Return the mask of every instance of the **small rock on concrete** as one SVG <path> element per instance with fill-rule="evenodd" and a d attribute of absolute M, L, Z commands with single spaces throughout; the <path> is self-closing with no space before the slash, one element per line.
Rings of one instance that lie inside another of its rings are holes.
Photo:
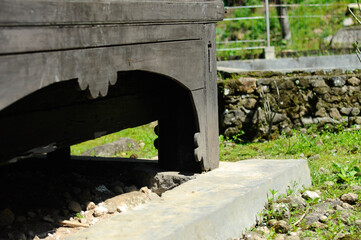
<path fill-rule="evenodd" d="M 9 208 L 6 208 L 0 211 L 0 226 L 5 226 L 9 225 L 13 223 L 15 219 L 15 215 L 14 214 Z"/>
<path fill-rule="evenodd" d="M 74 201 L 70 201 L 68 204 L 68 210 L 69 210 L 76 213 L 81 212 L 82 209 L 81 208 L 80 204 L 78 202 Z"/>
<path fill-rule="evenodd" d="M 278 233 L 288 233 L 286 232 L 290 231 L 290 227 L 288 223 L 286 221 L 282 220 L 279 220 L 281 221 L 277 221 L 274 225 L 274 228 L 277 234 Z"/>
<path fill-rule="evenodd" d="M 319 194 L 315 192 L 307 190 L 308 191 L 305 191 L 302 195 L 303 198 L 307 200 L 309 199 L 313 199 L 311 200 L 318 198 L 320 198 Z"/>
<path fill-rule="evenodd" d="M 101 206 L 99 206 L 95 208 L 94 211 L 94 216 L 97 217 L 102 216 L 108 213 L 109 209 L 108 211 L 108 208 Z"/>
<path fill-rule="evenodd" d="M 358 195 L 354 193 L 346 193 L 348 194 L 343 194 L 341 197 L 341 199 L 342 201 L 352 205 L 356 203 L 358 200 Z"/>
<path fill-rule="evenodd" d="M 96 208 L 96 204 L 93 202 L 88 202 L 86 205 L 86 209 L 87 211 L 92 210 Z"/>

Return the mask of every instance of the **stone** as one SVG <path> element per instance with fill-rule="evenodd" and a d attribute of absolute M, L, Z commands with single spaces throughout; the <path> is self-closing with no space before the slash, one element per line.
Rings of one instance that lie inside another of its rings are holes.
<path fill-rule="evenodd" d="M 305 219 L 305 225 L 308 227 L 312 224 L 316 222 L 319 222 L 320 217 L 324 215 L 321 213 L 320 213 L 313 212 L 305 216 L 304 221 Z"/>
<path fill-rule="evenodd" d="M 307 190 L 307 192 L 306 190 L 303 194 L 302 192 L 302 197 L 307 200 L 310 199 L 315 200 L 313 199 L 320 198 L 319 194 L 315 193 L 317 192 Z"/>
<path fill-rule="evenodd" d="M 341 206 L 345 209 L 353 210 L 355 208 L 353 206 L 348 203 L 344 202 L 344 204 L 343 202 Z"/>
<path fill-rule="evenodd" d="M 325 224 L 320 222 L 315 222 L 311 224 L 309 228 L 313 230 L 317 229 L 322 230 L 328 229 L 328 225 Z"/>
<path fill-rule="evenodd" d="M 103 206 L 99 206 L 95 208 L 94 211 L 93 215 L 96 217 L 99 217 L 104 215 L 108 213 L 109 210 L 107 210 L 109 209 Z"/>
<path fill-rule="evenodd" d="M 330 77 L 332 78 L 327 81 L 329 82 L 331 86 L 336 87 L 341 87 L 345 85 L 346 83 L 345 79 L 343 77 L 339 76 L 332 76 L 334 77 Z"/>
<path fill-rule="evenodd" d="M 343 194 L 340 199 L 344 202 L 348 203 L 349 204 L 354 205 L 358 200 L 358 195 L 354 193 L 346 193 L 348 194 Z"/>
<path fill-rule="evenodd" d="M 350 17 L 346 18 L 345 18 L 342 23 L 345 27 L 353 25 L 354 23 L 353 19 Z"/>
<path fill-rule="evenodd" d="M 323 108 L 318 109 L 315 114 L 315 116 L 320 117 L 324 117 L 328 116 L 326 109 L 322 107 Z"/>
<path fill-rule="evenodd" d="M 343 211 L 344 209 L 342 206 L 338 205 L 337 205 L 333 208 L 335 208 L 335 210 L 339 211 Z"/>
<path fill-rule="evenodd" d="M 323 183 L 327 186 L 333 187 L 335 184 L 335 183 L 331 181 L 327 181 Z"/>
<path fill-rule="evenodd" d="M 331 116 L 333 119 L 340 120 L 342 117 L 337 109 L 338 108 L 331 108 L 329 111 L 330 118 Z"/>
<path fill-rule="evenodd" d="M 277 234 L 274 239 L 275 240 L 285 240 L 286 238 L 286 234 Z"/>
<path fill-rule="evenodd" d="M 300 237 L 297 235 L 289 235 L 291 236 L 286 236 L 285 240 L 300 240 Z"/>
<path fill-rule="evenodd" d="M 360 230 L 361 228 L 361 220 L 360 219 L 356 219 L 358 220 L 355 220 L 355 224 Z"/>
<path fill-rule="evenodd" d="M 320 167 L 317 172 L 323 174 L 329 174 L 330 173 L 329 170 L 323 167 Z"/>
<path fill-rule="evenodd" d="M 143 186 L 148 186 L 152 193 L 156 193 L 160 196 L 165 192 L 178 186 L 188 181 L 196 178 L 197 174 L 191 173 L 182 173 L 169 171 L 165 172 L 158 168 L 143 167 L 141 166 L 134 169 L 134 173 L 136 174 L 137 178 L 137 184 Z"/>
<path fill-rule="evenodd" d="M 277 203 L 279 204 L 273 204 L 271 207 L 271 208 L 273 212 L 273 216 L 278 220 L 288 220 L 290 217 L 290 211 L 286 204 L 282 203 Z"/>
<path fill-rule="evenodd" d="M 331 48 L 353 48 L 353 43 L 361 38 L 361 30 L 358 26 L 356 27 L 344 27 L 338 30 L 333 36 L 331 43 Z"/>
<path fill-rule="evenodd" d="M 223 121 L 226 125 L 231 126 L 236 126 L 240 125 L 244 122 L 245 122 L 247 115 L 243 112 L 245 111 L 239 110 L 229 110 L 231 111 L 226 111 L 223 113 L 224 119 Z"/>
<path fill-rule="evenodd" d="M 98 146 L 93 148 L 86 151 L 81 155 L 86 156 L 99 156 L 108 157 L 113 156 L 120 152 L 125 151 L 137 149 L 139 148 L 138 144 L 133 140 L 128 138 L 120 138 L 114 142 Z"/>
<path fill-rule="evenodd" d="M 283 220 L 280 220 L 276 222 L 273 227 L 274 227 L 274 229 L 276 233 L 286 233 L 290 231 L 290 227 L 288 223 L 287 222 Z"/>
<path fill-rule="evenodd" d="M 322 157 L 318 154 L 316 154 L 314 155 L 310 157 L 309 156 L 309 160 L 313 160 L 311 161 L 315 160 L 318 160 Z"/>
<path fill-rule="evenodd" d="M 10 210 L 12 209 L 6 208 L 0 211 L 0 226 L 7 226 L 12 224 L 15 220 L 15 214 Z"/>
<path fill-rule="evenodd" d="M 345 84 L 343 87 L 332 87 L 330 93 L 332 95 L 344 95 L 346 92 L 347 94 L 348 88 Z"/>
<path fill-rule="evenodd" d="M 294 88 L 295 88 L 295 84 L 292 81 L 288 80 L 282 80 L 282 81 L 278 83 L 278 86 L 279 90 L 290 90 Z"/>
<path fill-rule="evenodd" d="M 298 209 L 305 209 L 306 205 L 306 203 L 304 199 L 300 196 L 291 195 L 286 197 L 287 198 L 281 199 L 281 203 L 282 202 L 287 204 L 289 209 L 293 210 Z"/>
<path fill-rule="evenodd" d="M 361 186 L 357 185 L 354 185 L 350 188 L 354 191 L 361 191 Z"/>
<path fill-rule="evenodd" d="M 324 80 L 322 79 L 316 79 L 311 81 L 311 85 L 313 88 L 317 88 L 328 87 L 328 86 Z"/>
<path fill-rule="evenodd" d="M 244 93 L 249 94 L 254 92 L 257 87 L 257 79 L 255 78 L 244 78 L 242 77 L 238 79 L 237 89 L 240 93 Z"/>
<path fill-rule="evenodd" d="M 335 237 L 334 236 L 333 240 L 348 240 L 349 238 L 347 237 L 351 235 L 350 234 L 341 232 L 340 232 L 338 233 L 337 233 Z M 351 240 L 352 238 L 350 239 Z"/>
<path fill-rule="evenodd" d="M 319 218 L 319 220 L 320 222 L 325 223 L 326 223 L 328 219 L 327 216 L 323 215 Z"/>
<path fill-rule="evenodd" d="M 68 204 L 68 210 L 72 211 L 70 212 L 78 213 L 82 211 L 81 207 L 79 203 L 75 201 L 70 201 Z"/>
<path fill-rule="evenodd" d="M 350 107 L 344 107 L 340 109 L 340 112 L 343 114 L 348 116 L 351 115 L 352 108 Z"/>
<path fill-rule="evenodd" d="M 247 98 L 242 101 L 241 102 L 241 103 L 245 108 L 250 109 L 254 109 L 256 107 L 257 101 L 255 98 Z"/>
<path fill-rule="evenodd" d="M 352 77 L 347 80 L 347 84 L 354 86 L 356 86 L 360 85 L 361 80 L 360 79 L 355 77 Z"/>
<path fill-rule="evenodd" d="M 360 109 L 356 107 L 353 107 L 351 111 L 351 115 L 354 116 L 356 116 L 360 114 Z"/>
<path fill-rule="evenodd" d="M 327 87 L 316 87 L 312 90 L 316 93 L 322 95 L 327 93 L 330 92 L 330 87 L 326 86 Z"/>
<path fill-rule="evenodd" d="M 244 235 L 244 240 L 265 240 L 267 239 L 260 234 L 256 232 L 249 232 Z"/>
<path fill-rule="evenodd" d="M 273 227 L 274 227 L 275 223 L 276 225 L 277 220 L 275 219 L 270 219 L 267 223 L 268 226 Z"/>
<path fill-rule="evenodd" d="M 256 228 L 256 232 L 257 231 L 263 234 L 263 235 L 268 234 L 271 232 L 269 228 L 266 226 L 259 226 Z"/>
<path fill-rule="evenodd" d="M 86 210 L 88 211 L 92 210 L 96 208 L 96 204 L 93 202 L 88 202 L 86 205 Z"/>

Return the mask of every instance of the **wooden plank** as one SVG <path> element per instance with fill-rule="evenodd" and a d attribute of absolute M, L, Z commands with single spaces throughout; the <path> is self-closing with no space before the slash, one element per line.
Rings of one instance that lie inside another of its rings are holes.
<path fill-rule="evenodd" d="M 223 2 L 219 0 L 200 0 L 194 1 L 164 0 L 160 1 L 146 0 L 137 1 L 125 0 L 105 0 L 101 1 L 91 0 L 80 0 L 78 1 L 64 0 L 0 0 L 0 26 L 18 25 L 57 25 L 80 24 L 120 23 L 139 23 L 143 22 L 152 23 L 165 23 L 185 21 L 191 22 L 202 21 L 220 21 L 223 17 L 224 11 L 223 6 Z"/>
<path fill-rule="evenodd" d="M 112 46 L 117 45 L 138 44 L 164 42 L 169 41 L 193 40 L 202 38 L 201 24 L 181 24 L 179 25 L 116 25 L 94 26 L 84 25 L 86 26 L 60 27 L 16 27 L 10 28 L 0 27 L 0 54 L 8 54 L 32 52 L 62 50 Z"/>

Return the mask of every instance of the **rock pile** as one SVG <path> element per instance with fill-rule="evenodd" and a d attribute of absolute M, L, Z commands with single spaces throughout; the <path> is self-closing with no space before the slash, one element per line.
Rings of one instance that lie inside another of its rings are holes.
<path fill-rule="evenodd" d="M 268 127 L 264 105 L 266 100 L 261 97 L 262 91 L 268 99 L 274 116 L 273 119 L 272 134 L 275 136 L 283 132 L 290 133 L 293 128 L 306 128 L 311 125 L 315 124 L 321 126 L 328 124 L 361 124 L 360 108 L 361 100 L 360 84 L 361 74 L 356 71 L 347 73 L 337 70 L 330 72 L 296 72 L 287 74 L 276 72 L 253 72 L 236 75 L 229 75 L 224 74 L 218 82 L 220 106 L 220 122 L 221 130 L 227 138 L 238 135 L 240 132 L 244 132 L 246 137 L 251 138 L 258 138 L 267 136 Z M 277 88 L 279 91 L 279 98 L 278 100 Z"/>
<path fill-rule="evenodd" d="M 187 176 L 176 176 L 172 174 L 168 177 L 151 165 L 148 170 L 147 165 L 140 168 L 139 164 L 129 165 L 118 163 L 90 162 L 76 162 L 69 165 L 57 168 L 51 165 L 46 161 L 39 163 L 29 160 L 30 162 L 12 165 L 0 168 L 0 189 L 4 192 L 0 196 L 0 240 L 63 239 L 70 234 L 80 229 L 88 227 L 115 214 L 121 214 L 139 205 L 152 201 L 157 201 L 161 199 L 155 192 L 160 194 L 192 178 Z M 142 171 L 149 171 L 155 173 L 137 181 Z M 149 186 L 138 189 L 134 184 L 141 186 Z"/>
<path fill-rule="evenodd" d="M 269 203 L 267 208 L 263 213 L 261 220 L 254 230 L 244 234 L 240 240 L 265 240 L 272 235 L 272 239 L 285 240 L 316 239 L 317 231 L 332 231 L 329 227 L 342 224 L 343 231 L 338 233 L 330 233 L 337 236 L 331 238 L 336 240 L 345 239 L 358 239 L 350 232 L 361 232 L 361 221 L 355 218 L 355 214 L 361 206 L 358 195 L 352 192 L 341 195 L 340 198 L 321 200 L 320 192 L 307 191 L 300 195 L 293 195 L 282 198 L 274 202 Z M 290 219 L 290 212 L 293 212 L 293 220 Z M 306 203 L 307 200 L 313 203 Z M 311 235 L 313 237 L 305 237 Z"/>

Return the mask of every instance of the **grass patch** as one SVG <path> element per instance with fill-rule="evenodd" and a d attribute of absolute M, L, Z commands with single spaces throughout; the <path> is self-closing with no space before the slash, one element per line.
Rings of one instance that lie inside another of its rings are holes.
<path fill-rule="evenodd" d="M 294 131 L 291 137 L 284 135 L 275 140 L 259 143 L 236 144 L 231 141 L 224 139 L 222 135 L 220 138 L 220 161 L 236 161 L 258 157 L 259 158 L 285 159 L 308 158 L 314 186 L 321 184 L 326 181 L 330 180 L 330 175 L 319 173 L 319 169 L 323 168 L 330 171 L 334 171 L 334 163 L 344 166 L 354 165 L 357 166 L 361 164 L 361 130 L 351 131 L 340 131 L 334 132 L 326 130 L 319 133 L 314 133 L 311 128 L 306 135 L 298 131 Z"/>
<path fill-rule="evenodd" d="M 139 148 L 138 150 L 133 150 L 121 152 L 115 155 L 117 157 L 129 157 L 133 155 L 137 156 L 139 158 L 151 158 L 157 156 L 158 152 L 155 148 L 153 143 L 157 137 L 154 131 L 154 126 L 156 126 L 152 123 L 134 128 L 130 128 L 111 134 L 100 137 L 96 139 L 87 141 L 73 146 L 71 148 L 71 155 L 80 155 L 87 150 L 93 148 L 97 146 L 106 144 L 117 140 L 122 137 L 126 137 L 131 139 L 135 141 L 139 144 L 144 143 L 144 146 Z"/>

